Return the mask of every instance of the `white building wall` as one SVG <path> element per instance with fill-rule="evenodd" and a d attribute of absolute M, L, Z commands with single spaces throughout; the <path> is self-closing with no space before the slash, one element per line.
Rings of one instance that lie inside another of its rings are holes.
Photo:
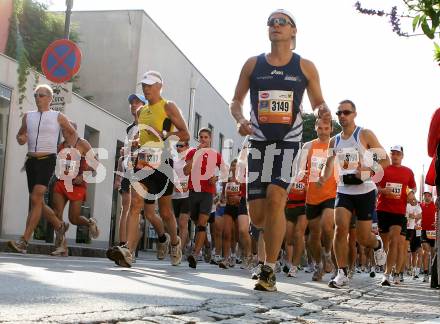
<path fill-rule="evenodd" d="M 79 82 L 82 95 L 94 95 L 94 102 L 127 121 L 132 120 L 127 111 L 127 95 L 133 92 L 141 92 L 141 86 L 136 84 L 146 70 L 156 70 L 160 71 L 164 79 L 163 97 L 173 101 L 182 109 L 183 117 L 188 121 L 191 87 L 195 85 L 195 109 L 202 117 L 202 126 L 206 127 L 211 122 L 215 130 L 213 147 L 218 148 L 218 132 L 220 128 L 226 139 L 232 139 L 234 143 L 234 152 L 236 152 L 242 140 L 236 130 L 235 123 L 229 113 L 227 102 L 151 18 L 142 10 L 124 10 L 120 11 L 77 11 L 72 13 L 72 21 L 78 28 L 80 40 L 79 44 L 83 53 L 83 65 L 80 72 Z"/>
<path fill-rule="evenodd" d="M 18 106 L 17 75 L 17 63 L 4 55 L 0 55 L 0 82 L 13 90 L 9 120 L 4 179 L 4 191 L 1 236 L 6 238 L 17 237 L 23 233 L 28 212 L 28 196 L 26 180 L 26 173 L 21 171 L 27 151 L 27 145 L 19 146 L 15 138 L 21 123 L 20 112 Z M 106 170 L 106 176 L 103 182 L 96 184 L 92 214 L 98 221 L 101 231 L 100 237 L 92 242 L 91 246 L 107 246 L 109 238 L 112 203 L 113 185 L 113 171 L 115 163 L 116 148 L 117 140 L 124 141 L 127 123 L 99 107 L 94 105 L 77 95 L 73 94 L 71 103 L 66 106 L 65 113 L 69 118 L 78 124 L 78 134 L 82 137 L 84 133 L 85 124 L 99 131 L 99 147 L 103 148 L 108 151 L 108 158 L 100 153 L 100 160 Z M 36 109 L 33 96 L 33 91 L 35 80 L 32 74 L 28 78 L 27 85 L 26 98 L 23 105 L 23 112 Z M 76 226 L 71 226 L 67 234 L 67 238 L 74 241 L 76 237 Z M 40 76 L 39 83 L 47 83 L 44 77 Z M 64 216 L 67 220 L 68 205 Z"/>

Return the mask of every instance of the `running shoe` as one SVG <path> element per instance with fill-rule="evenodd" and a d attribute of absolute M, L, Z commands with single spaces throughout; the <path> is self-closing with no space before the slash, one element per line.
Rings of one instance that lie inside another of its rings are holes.
<path fill-rule="evenodd" d="M 62 222 L 62 223 L 59 229 L 55 230 L 56 237 L 55 242 L 55 247 L 60 247 L 65 237 L 65 233 L 68 231 L 70 224 L 66 222 Z"/>
<path fill-rule="evenodd" d="M 68 250 L 67 246 L 66 239 L 64 239 L 60 246 L 57 247 L 54 251 L 50 253 L 50 255 L 55 256 L 63 257 L 67 257 L 68 255 Z"/>
<path fill-rule="evenodd" d="M 254 290 L 273 292 L 277 291 L 276 284 L 276 279 L 275 274 L 273 270 L 270 266 L 264 264 L 261 268 L 261 272 L 258 279 L 257 283 L 255 285 Z"/>
<path fill-rule="evenodd" d="M 389 275 L 384 274 L 382 279 L 381 284 L 383 286 L 391 286 L 390 279 Z"/>
<path fill-rule="evenodd" d="M 312 281 L 321 281 L 321 280 L 323 276 L 323 269 L 322 265 L 318 264 L 315 265 L 315 270 L 312 277 Z"/>
<path fill-rule="evenodd" d="M 387 257 L 387 255 L 383 247 L 383 243 L 381 238 L 378 234 L 376 237 L 379 242 L 380 246 L 377 250 L 374 251 L 374 257 L 376 265 L 382 266 L 385 265 Z"/>
<path fill-rule="evenodd" d="M 311 263 L 309 263 L 305 269 L 306 274 L 307 273 L 311 273 L 314 272 L 314 265 Z"/>
<path fill-rule="evenodd" d="M 228 269 L 229 267 L 229 263 L 227 258 L 224 259 L 218 263 L 219 267 L 219 268 L 224 269 Z"/>
<path fill-rule="evenodd" d="M 157 259 L 162 260 L 163 260 L 168 253 L 169 251 L 170 239 L 170 235 L 167 233 L 165 233 L 166 238 L 165 242 L 162 243 L 158 242 L 157 247 Z"/>
<path fill-rule="evenodd" d="M 124 246 L 116 246 L 113 251 L 112 253 L 112 257 L 113 257 L 116 264 L 122 267 L 124 267 L 131 268 L 133 259 L 132 254 L 126 245 Z"/>
<path fill-rule="evenodd" d="M 203 254 L 205 263 L 210 263 L 211 259 L 211 248 L 209 247 L 204 247 L 203 250 Z"/>
<path fill-rule="evenodd" d="M 174 266 L 176 266 L 180 264 L 182 259 L 182 252 L 181 245 L 181 241 L 180 237 L 176 237 L 178 238 L 178 242 L 177 245 L 174 245 L 170 244 L 170 254 L 171 264 Z"/>
<path fill-rule="evenodd" d="M 339 269 L 336 277 L 329 282 L 328 285 L 331 288 L 336 288 L 340 289 L 341 288 L 349 283 L 349 280 L 342 269 Z"/>
<path fill-rule="evenodd" d="M 296 266 L 291 266 L 287 274 L 287 278 L 288 277 L 296 278 L 297 277 L 298 269 Z"/>
<path fill-rule="evenodd" d="M 190 255 L 189 255 L 187 259 L 189 266 L 190 267 L 195 269 L 197 265 L 197 261 L 194 255 L 192 254 Z"/>
<path fill-rule="evenodd" d="M 404 282 L 404 275 L 402 271 L 399 275 L 399 278 L 400 282 Z"/>
<path fill-rule="evenodd" d="M 394 273 L 393 276 L 393 282 L 395 285 L 400 284 L 400 279 L 398 274 L 396 273 Z"/>
<path fill-rule="evenodd" d="M 97 220 L 93 217 L 89 219 L 89 234 L 92 239 L 95 239 L 99 237 L 100 233 L 97 223 Z"/>
<path fill-rule="evenodd" d="M 27 240 L 26 242 L 22 236 L 19 240 L 15 241 L 10 241 L 8 242 L 8 246 L 13 252 L 18 253 L 26 254 L 28 245 Z"/>
<path fill-rule="evenodd" d="M 423 276 L 423 282 L 429 282 L 429 275 L 426 270 Z"/>

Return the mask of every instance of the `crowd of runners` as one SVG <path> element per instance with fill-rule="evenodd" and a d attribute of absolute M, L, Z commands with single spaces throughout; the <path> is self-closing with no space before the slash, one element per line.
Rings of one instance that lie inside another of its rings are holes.
<path fill-rule="evenodd" d="M 249 271 L 257 290 L 276 291 L 276 276 L 283 272 L 294 281 L 299 271 L 310 273 L 310 280 L 321 282 L 328 273 L 328 287 L 341 288 L 357 273 L 382 274 L 381 286 L 397 285 L 407 278 L 429 281 L 430 260 L 434 257 L 436 237 L 435 219 L 437 211 L 432 192 L 417 187 L 412 170 L 402 164 L 405 148 L 400 144 L 385 150 L 373 131 L 356 125 L 356 115 L 366 113 L 351 100 L 342 100 L 336 108 L 336 118 L 343 130 L 334 137 L 332 115 L 322 95 L 318 71 L 313 63 L 294 52 L 297 32 L 294 16 L 288 11 L 280 9 L 271 13 L 267 21 L 271 51 L 248 59 L 242 68 L 230 110 L 237 123 L 237 131 L 246 138 L 238 155 L 229 162 L 211 147 L 212 134 L 209 128 L 199 129 L 196 147 L 191 147 L 187 123 L 175 103 L 162 97 L 164 81 L 159 71 L 147 71 L 139 82 L 143 94 L 131 94 L 128 98 L 133 120 L 127 129 L 127 138 L 119 159 L 115 186 L 119 191 L 122 203 L 119 225 L 119 243 L 107 250 L 107 257 L 120 267 L 131 267 L 135 261 L 135 251 L 140 238 L 139 223 L 144 216 L 157 232 L 157 257 L 160 261 L 168 256 L 173 267 L 186 263 L 195 270 L 200 262 L 206 262 L 224 270 L 236 267 Z M 54 256 L 66 256 L 68 252 L 65 233 L 70 225 L 62 219 L 64 207 L 69 201 L 69 220 L 73 225 L 88 225 L 92 239 L 100 236 L 96 219 L 80 216 L 81 204 L 86 198 L 87 179 L 93 175 L 99 163 L 88 142 L 78 136 L 75 125 L 64 114 L 49 110 L 53 90 L 45 84 L 35 88 L 36 111 L 26 113 L 17 136 L 20 145 L 28 144 L 26 168 L 31 206 L 24 234 L 19 240 L 8 242 L 12 251 L 24 253 L 42 214 L 53 225 L 56 235 Z M 302 98 L 306 90 L 315 115 L 316 139 L 302 144 L 303 124 L 301 114 Z M 55 172 L 57 179 L 53 189 L 52 209 L 44 203 L 44 195 Z M 243 115 L 243 103 L 249 91 L 251 104 L 250 119 Z M 61 130 L 65 142 L 58 146 L 58 134 Z M 417 201 L 418 191 L 423 191 L 423 201 Z"/>

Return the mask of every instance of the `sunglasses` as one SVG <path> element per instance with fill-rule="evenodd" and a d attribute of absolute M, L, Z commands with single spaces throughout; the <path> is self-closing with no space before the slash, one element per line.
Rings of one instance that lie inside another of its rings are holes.
<path fill-rule="evenodd" d="M 289 24 L 292 26 L 294 26 L 291 21 L 283 17 L 278 17 L 280 18 L 270 18 L 267 23 L 267 26 L 272 27 L 276 24 L 278 24 L 280 26 L 285 26 Z"/>
<path fill-rule="evenodd" d="M 49 96 L 49 95 L 41 93 L 34 93 L 34 98 L 38 98 L 37 97 L 41 98 Z"/>
<path fill-rule="evenodd" d="M 336 115 L 339 116 L 343 115 L 347 116 L 351 114 L 352 112 L 353 114 L 353 111 L 347 110 L 344 110 L 336 112 Z"/>
<path fill-rule="evenodd" d="M 176 148 L 181 148 L 186 146 L 187 145 L 180 144 L 176 144 Z"/>

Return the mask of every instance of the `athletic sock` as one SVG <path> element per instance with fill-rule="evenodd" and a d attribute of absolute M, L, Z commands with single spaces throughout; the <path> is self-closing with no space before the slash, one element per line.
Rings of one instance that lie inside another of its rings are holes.
<path fill-rule="evenodd" d="M 270 267 L 271 267 L 272 270 L 275 270 L 275 267 L 276 263 L 269 263 L 267 262 L 264 264 Z"/>

